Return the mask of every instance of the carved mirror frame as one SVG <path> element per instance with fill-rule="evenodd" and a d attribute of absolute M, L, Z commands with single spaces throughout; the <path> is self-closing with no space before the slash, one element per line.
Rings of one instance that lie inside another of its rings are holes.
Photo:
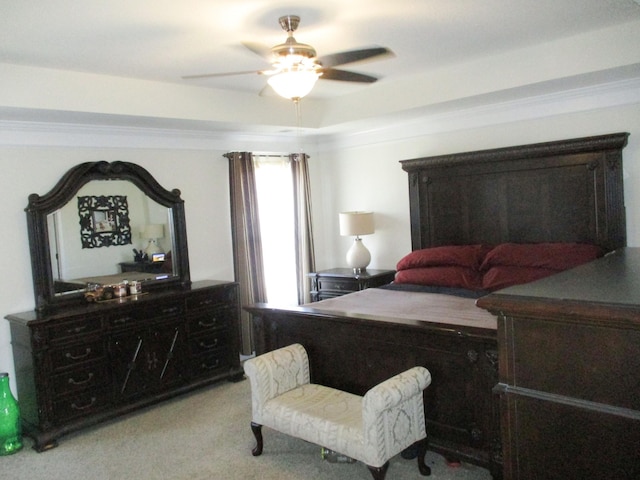
<path fill-rule="evenodd" d="M 125 180 L 130 181 L 152 200 L 170 209 L 174 234 L 174 251 L 172 255 L 174 275 L 163 279 L 145 281 L 145 287 L 152 290 L 158 288 L 187 287 L 191 283 L 190 278 L 184 202 L 180 197 L 181 193 L 179 189 L 168 190 L 162 187 L 147 170 L 135 164 L 121 161 L 99 161 L 82 163 L 70 169 L 46 195 L 30 194 L 26 210 L 36 310 L 41 311 L 73 304 L 79 304 L 83 299 L 83 293 L 61 296 L 56 296 L 52 268 L 47 216 L 67 204 L 87 182 L 94 180 Z"/>

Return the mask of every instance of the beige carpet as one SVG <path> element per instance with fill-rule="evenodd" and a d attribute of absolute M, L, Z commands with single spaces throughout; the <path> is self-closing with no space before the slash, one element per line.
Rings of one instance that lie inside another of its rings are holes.
<path fill-rule="evenodd" d="M 224 382 L 121 418 L 61 438 L 58 448 L 40 454 L 31 449 L 31 440 L 25 437 L 25 448 L 16 454 L 0 458 L 1 478 L 37 480 L 111 480 L 130 479 L 221 480 L 226 479 L 259 480 L 341 480 L 373 479 L 364 464 L 332 464 L 321 459 L 319 446 L 285 436 L 267 428 L 263 429 L 265 447 L 262 456 L 253 457 L 250 452 L 255 443 L 250 428 L 250 383 L 246 380 L 238 383 Z M 441 456 L 428 452 L 426 460 L 432 468 L 432 477 L 423 477 L 419 474 L 415 460 L 405 460 L 398 456 L 392 459 L 386 478 L 390 480 L 429 478 L 440 480 L 487 480 L 491 478 L 487 470 L 468 464 L 455 468 L 448 467 Z"/>

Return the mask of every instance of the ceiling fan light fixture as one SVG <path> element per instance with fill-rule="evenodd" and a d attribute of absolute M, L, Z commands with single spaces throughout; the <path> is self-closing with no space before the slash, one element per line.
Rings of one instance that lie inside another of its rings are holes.
<path fill-rule="evenodd" d="M 298 99 L 303 97 L 310 93 L 321 73 L 315 68 L 306 68 L 292 67 L 284 69 L 278 73 L 269 77 L 267 81 L 277 94 L 288 99 Z"/>

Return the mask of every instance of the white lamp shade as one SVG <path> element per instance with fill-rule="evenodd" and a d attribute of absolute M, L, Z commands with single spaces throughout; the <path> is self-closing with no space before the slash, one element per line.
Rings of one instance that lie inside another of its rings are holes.
<path fill-rule="evenodd" d="M 280 73 L 273 75 L 268 78 L 268 83 L 275 91 L 279 95 L 285 98 L 292 99 L 298 99 L 307 95 L 313 88 L 317 80 L 319 75 L 315 70 L 311 69 L 297 70 L 299 69 L 286 69 Z"/>
<path fill-rule="evenodd" d="M 156 239 L 164 237 L 164 224 L 150 224 L 144 226 L 142 230 L 141 236 L 146 239 Z"/>
<path fill-rule="evenodd" d="M 356 236 L 372 234 L 374 233 L 374 229 L 373 212 L 365 212 L 353 211 L 351 212 L 344 212 L 339 214 L 340 231 L 340 235 L 345 236 Z"/>

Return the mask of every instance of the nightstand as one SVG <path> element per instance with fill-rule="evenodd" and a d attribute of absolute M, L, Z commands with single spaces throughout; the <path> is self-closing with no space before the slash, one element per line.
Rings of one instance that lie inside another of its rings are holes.
<path fill-rule="evenodd" d="M 157 273 L 162 273 L 163 271 L 164 262 L 151 262 L 147 261 L 139 262 L 131 261 L 133 262 L 123 262 L 119 263 L 122 273 L 127 272 L 134 272 Z"/>
<path fill-rule="evenodd" d="M 395 270 L 375 270 L 371 269 L 359 274 L 355 274 L 351 268 L 334 268 L 331 269 L 310 273 L 311 283 L 311 301 L 314 302 L 325 299 L 340 296 L 352 292 L 363 290 L 367 288 L 376 287 L 388 284 L 394 280 Z"/>

